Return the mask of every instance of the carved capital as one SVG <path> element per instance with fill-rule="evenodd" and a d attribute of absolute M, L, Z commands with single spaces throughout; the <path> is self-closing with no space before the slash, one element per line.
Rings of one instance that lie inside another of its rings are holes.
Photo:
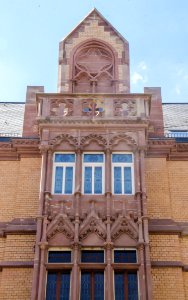
<path fill-rule="evenodd" d="M 104 243 L 104 248 L 107 250 L 112 250 L 114 247 L 114 243 L 112 242 L 108 242 Z"/>

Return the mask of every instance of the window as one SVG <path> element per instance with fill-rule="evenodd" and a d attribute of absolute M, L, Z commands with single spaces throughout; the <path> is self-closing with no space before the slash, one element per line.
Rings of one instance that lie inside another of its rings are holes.
<path fill-rule="evenodd" d="M 104 271 L 89 271 L 91 272 L 86 271 L 82 271 L 81 274 L 81 291 L 80 300 L 104 300 Z"/>
<path fill-rule="evenodd" d="M 70 296 L 70 271 L 50 271 L 49 270 L 47 279 L 46 296 L 46 300 L 69 300 Z"/>
<path fill-rule="evenodd" d="M 133 194 L 134 191 L 133 186 L 133 172 L 134 174 L 133 165 L 133 155 L 130 153 L 113 153 L 112 156 L 112 180 L 113 194 L 125 194 L 129 195 Z"/>
<path fill-rule="evenodd" d="M 123 271 L 125 270 L 121 271 L 115 271 L 114 274 L 114 278 L 115 296 L 115 300 L 138 300 L 138 287 L 137 272 L 127 271 Z"/>
<path fill-rule="evenodd" d="M 83 190 L 84 194 L 103 194 L 104 192 L 104 154 L 102 153 L 85 153 L 83 156 Z"/>
<path fill-rule="evenodd" d="M 102 250 L 83 250 L 81 254 L 81 262 L 84 263 L 104 263 L 104 251 Z"/>
<path fill-rule="evenodd" d="M 98 264 L 104 264 L 104 250 L 89 250 L 85 249 L 87 250 L 82 250 L 81 255 L 81 263 L 86 263 L 86 266 L 89 262 L 91 270 L 85 270 L 85 267 L 81 272 L 81 283 L 80 300 L 104 300 L 104 270 L 98 270 Z M 105 264 L 104 267 L 105 269 Z"/>
<path fill-rule="evenodd" d="M 115 296 L 115 300 L 138 300 L 138 284 L 137 271 L 134 270 L 135 266 L 133 267 L 134 269 L 130 270 L 131 266 L 129 265 L 129 270 L 127 270 L 127 265 L 123 266 L 123 270 L 122 267 L 118 269 L 120 267 L 119 264 L 131 264 L 137 263 L 137 254 L 136 249 L 115 249 L 114 252 L 114 280 Z"/>
<path fill-rule="evenodd" d="M 74 190 L 74 186 L 75 162 L 75 154 L 73 153 L 55 153 L 54 155 L 53 168 L 53 193 L 56 194 L 72 194 Z"/>
<path fill-rule="evenodd" d="M 114 263 L 137 263 L 137 254 L 135 249 L 128 249 L 124 250 L 120 249 L 118 250 L 114 250 Z"/>
<path fill-rule="evenodd" d="M 71 251 L 49 251 L 48 259 L 48 263 L 71 263 Z"/>
<path fill-rule="evenodd" d="M 71 270 L 50 270 L 52 269 L 48 270 L 47 278 L 46 293 L 46 300 L 69 300 L 70 298 L 70 284 Z M 57 263 L 55 264 L 62 263 L 71 263 L 71 251 L 66 251 L 68 250 L 62 251 L 58 251 L 54 250 L 56 251 L 49 251 L 48 254 L 48 265 L 52 264 Z"/>

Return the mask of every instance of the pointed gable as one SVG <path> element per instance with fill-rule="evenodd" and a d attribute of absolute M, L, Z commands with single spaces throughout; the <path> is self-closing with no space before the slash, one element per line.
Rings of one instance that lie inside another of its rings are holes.
<path fill-rule="evenodd" d="M 97 9 L 93 9 L 84 19 L 84 20 L 75 27 L 72 32 L 68 34 L 62 42 L 60 42 L 59 55 L 59 75 L 58 92 L 75 92 L 73 87 L 75 79 L 73 74 L 74 62 L 74 55 L 77 50 L 84 45 L 88 43 L 96 45 L 96 43 L 101 43 L 101 46 L 105 48 L 106 46 L 106 53 L 112 52 L 114 56 L 114 69 L 116 73 L 112 80 L 116 85 L 116 90 L 110 89 L 111 84 L 107 84 L 110 93 L 115 92 L 125 93 L 129 93 L 130 89 L 129 61 L 129 46 L 127 41 L 123 37 L 102 15 Z M 85 83 L 85 73 L 82 79 Z M 89 93 L 90 92 L 87 88 L 85 92 Z M 98 90 L 97 93 L 102 91 Z"/>

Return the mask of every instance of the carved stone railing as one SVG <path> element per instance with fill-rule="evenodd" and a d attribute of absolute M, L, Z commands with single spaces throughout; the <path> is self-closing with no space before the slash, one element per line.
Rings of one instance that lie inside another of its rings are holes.
<path fill-rule="evenodd" d="M 76 120 L 81 118 L 82 120 L 95 119 L 128 119 L 132 120 L 141 119 L 148 119 L 150 111 L 150 95 L 144 94 L 37 94 L 37 102 L 38 120 L 50 120 L 67 119 Z"/>

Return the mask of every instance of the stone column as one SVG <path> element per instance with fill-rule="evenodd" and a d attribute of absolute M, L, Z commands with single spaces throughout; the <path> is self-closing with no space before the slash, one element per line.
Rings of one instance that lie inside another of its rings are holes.
<path fill-rule="evenodd" d="M 44 300 L 45 296 L 45 279 L 46 269 L 45 265 L 46 261 L 46 248 L 48 244 L 46 240 L 46 234 L 48 221 L 47 219 L 47 215 L 44 216 L 43 225 L 43 234 L 41 242 L 39 244 L 41 250 L 40 265 L 39 285 L 38 292 L 38 300 Z"/>
<path fill-rule="evenodd" d="M 146 298 L 147 300 L 151 300 L 152 298 L 152 291 L 151 266 L 150 256 L 149 245 L 149 233 L 148 229 L 147 210 L 147 198 L 146 194 L 145 175 L 145 149 L 143 148 L 144 149 L 140 149 L 140 173 L 141 193 L 141 203 L 142 203 L 141 207 L 142 211 L 143 229 L 144 245 L 145 245 L 144 250 L 144 251 L 146 279 Z"/>
<path fill-rule="evenodd" d="M 40 252 L 40 248 L 39 244 L 41 239 L 42 232 L 43 220 L 42 216 L 44 204 L 44 195 L 46 179 L 47 158 L 47 149 L 45 146 L 41 146 L 40 151 L 41 149 L 42 155 L 41 174 L 40 185 L 39 204 L 38 215 L 37 220 L 37 224 L 36 241 L 35 248 L 34 263 L 33 274 L 32 287 L 31 300 L 37 300 L 38 291 L 39 273 L 39 266 Z"/>
<path fill-rule="evenodd" d="M 111 192 L 111 151 L 108 147 L 106 150 L 105 163 L 105 191 L 106 193 Z"/>

